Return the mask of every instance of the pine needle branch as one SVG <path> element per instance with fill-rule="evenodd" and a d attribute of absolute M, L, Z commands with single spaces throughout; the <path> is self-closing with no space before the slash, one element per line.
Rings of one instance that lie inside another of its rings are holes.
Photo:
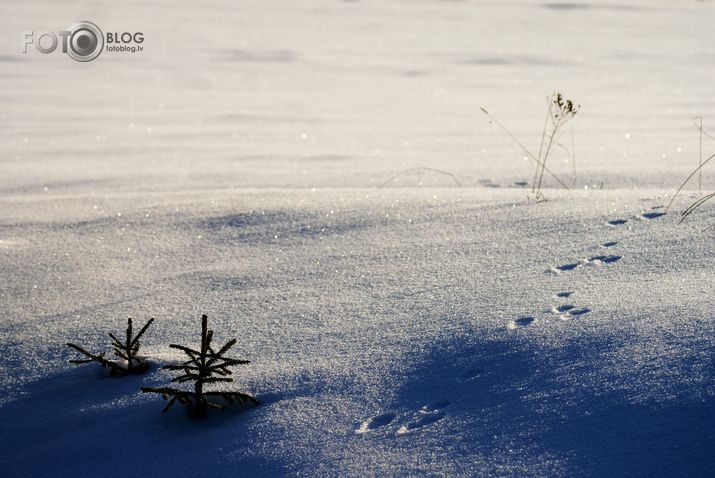
<path fill-rule="evenodd" d="M 194 350 L 188 347 L 176 344 L 170 344 L 169 347 L 172 348 L 183 351 L 188 355 L 190 356 L 193 361 L 195 356 L 196 357 L 201 356 L 201 352 L 199 351 Z"/>
<path fill-rule="evenodd" d="M 67 343 L 66 345 L 74 349 L 79 352 L 88 357 L 88 359 L 74 360 L 68 361 L 71 363 L 78 364 L 82 364 L 89 363 L 95 361 L 99 363 L 103 368 L 109 368 L 113 371 L 123 371 L 123 369 L 113 361 L 108 360 L 104 357 L 104 353 L 94 354 L 75 344 Z"/>
<path fill-rule="evenodd" d="M 138 342 L 141 336 L 145 333 L 149 326 L 153 323 L 155 319 L 154 318 L 150 318 L 148 322 L 144 325 L 140 331 L 134 338 L 131 343 L 132 348 L 135 344 L 138 344 Z"/>
<path fill-rule="evenodd" d="M 210 359 L 208 360 L 207 365 L 211 365 L 212 363 L 218 359 L 221 359 L 224 354 L 234 345 L 237 343 L 236 339 L 232 339 L 227 342 L 217 353 L 213 354 L 212 355 Z"/>
<path fill-rule="evenodd" d="M 70 363 L 83 364 L 95 361 L 99 363 L 105 368 L 110 367 L 113 374 L 127 374 L 125 373 L 140 374 L 148 370 L 148 366 L 144 359 L 137 356 L 140 346 L 139 337 L 144 333 L 154 320 L 153 318 L 148 321 L 137 336 L 133 336 L 133 329 L 132 318 L 127 319 L 126 339 L 123 343 L 112 333 L 108 334 L 111 339 L 111 344 L 114 350 L 114 355 L 127 362 L 125 367 L 114 361 L 110 361 L 104 357 L 104 353 L 95 355 L 91 353 L 79 346 L 70 343 L 66 344 L 88 357 L 88 360 L 71 360 Z"/>
<path fill-rule="evenodd" d="M 217 353 L 211 346 L 215 331 L 208 329 L 208 317 L 204 314 L 201 318 L 201 340 L 200 351 L 183 345 L 170 344 L 171 348 L 183 351 L 190 359 L 180 365 L 176 364 L 164 365 L 164 369 L 181 373 L 169 381 L 173 383 L 180 383 L 194 382 L 194 392 L 167 387 L 159 388 L 143 387 L 141 392 L 161 394 L 165 401 L 171 399 L 164 409 L 165 412 L 177 401 L 183 405 L 192 405 L 191 415 L 198 418 L 205 416 L 207 408 L 224 409 L 224 404 L 207 400 L 208 396 L 222 398 L 224 402 L 231 403 L 235 401 L 242 405 L 250 402 L 258 404 L 258 400 L 250 395 L 239 392 L 221 391 L 204 391 L 204 385 L 233 382 L 232 373 L 228 367 L 250 363 L 249 361 L 224 357 L 225 353 L 236 343 L 236 339 L 230 339 Z"/>

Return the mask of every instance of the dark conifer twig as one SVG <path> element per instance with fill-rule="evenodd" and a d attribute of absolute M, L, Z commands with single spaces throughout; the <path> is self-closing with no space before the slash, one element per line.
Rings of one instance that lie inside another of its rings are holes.
<path fill-rule="evenodd" d="M 87 359 L 71 360 L 68 362 L 76 364 L 84 364 L 96 361 L 104 368 L 111 368 L 111 375 L 122 374 L 142 374 L 148 369 L 148 365 L 144 359 L 138 356 L 138 353 L 141 345 L 139 340 L 155 319 L 151 317 L 137 334 L 133 336 L 132 318 L 127 319 L 126 340 L 123 344 L 114 334 L 109 333 L 114 349 L 114 354 L 121 359 L 126 362 L 126 367 L 116 362 L 106 358 L 104 353 L 94 354 L 75 344 L 67 343 L 66 345 L 85 355 Z"/>
<path fill-rule="evenodd" d="M 200 351 L 182 345 L 170 344 L 171 348 L 183 351 L 190 358 L 181 365 L 167 365 L 162 368 L 183 373 L 170 381 L 176 383 L 194 382 L 194 392 L 170 387 L 142 387 L 141 392 L 146 393 L 156 393 L 162 395 L 163 399 L 168 401 L 162 412 L 168 411 L 176 401 L 183 405 L 192 405 L 191 413 L 193 417 L 200 418 L 204 416 L 207 408 L 224 409 L 226 405 L 208 398 L 219 398 L 228 403 L 238 402 L 242 406 L 250 402 L 259 405 L 258 399 L 249 394 L 238 392 L 216 391 L 204 391 L 204 384 L 227 382 L 233 382 L 232 373 L 229 367 L 251 363 L 250 361 L 223 357 L 225 353 L 236 344 L 236 339 L 229 340 L 217 353 L 212 349 L 213 330 L 209 330 L 207 326 L 207 315 L 203 314 L 202 319 L 202 330 Z"/>

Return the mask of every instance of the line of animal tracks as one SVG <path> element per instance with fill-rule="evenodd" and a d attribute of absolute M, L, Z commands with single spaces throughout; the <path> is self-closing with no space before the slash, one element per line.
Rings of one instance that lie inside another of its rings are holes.
<path fill-rule="evenodd" d="M 619 245 L 620 240 L 613 240 L 598 245 L 604 252 L 600 254 L 595 254 L 577 261 L 565 262 L 548 268 L 544 273 L 548 274 L 559 275 L 572 272 L 582 268 L 608 266 L 618 263 L 624 256 L 610 252 Z M 570 300 L 575 291 L 565 290 L 554 293 L 554 302 L 548 310 L 563 320 L 568 320 L 585 316 L 591 312 L 590 308 L 586 305 Z M 515 319 L 511 320 L 507 323 L 507 329 L 512 330 L 530 326 L 536 323 L 534 315 L 523 315 Z M 664 206 L 655 206 L 650 211 L 641 214 L 633 219 L 644 221 L 649 221 L 664 216 L 665 212 L 660 211 Z M 616 218 L 607 221 L 605 225 L 610 228 L 618 228 L 630 223 L 632 219 Z"/>
<path fill-rule="evenodd" d="M 428 428 L 444 418 L 448 412 L 450 403 L 446 400 L 440 400 L 423 405 L 419 409 L 400 414 L 393 412 L 385 412 L 363 420 L 355 430 L 356 434 L 363 435 L 379 430 L 387 430 L 399 436 L 413 434 Z M 595 267 L 611 267 L 617 264 L 623 257 L 617 253 L 619 239 L 601 243 L 596 246 L 601 252 L 576 261 L 565 262 L 548 268 L 544 273 L 555 275 L 578 273 L 579 270 Z M 582 319 L 592 312 L 588 304 L 582 304 L 577 299 L 578 294 L 574 290 L 566 289 L 555 292 L 551 298 L 551 305 L 544 312 L 563 321 Z M 649 211 L 629 219 L 619 218 L 607 220 L 604 226 L 616 230 L 634 221 L 649 221 L 665 215 L 661 206 L 655 206 Z M 526 328 L 539 323 L 535 316 L 525 314 L 509 321 L 505 327 L 510 331 Z M 471 368 L 457 377 L 457 381 L 461 383 L 476 379 L 485 372 L 479 368 Z"/>

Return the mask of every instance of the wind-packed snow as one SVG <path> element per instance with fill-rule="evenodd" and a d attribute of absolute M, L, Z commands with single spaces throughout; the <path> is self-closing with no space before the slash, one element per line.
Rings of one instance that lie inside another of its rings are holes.
<path fill-rule="evenodd" d="M 680 212 L 715 186 L 713 167 L 703 171 L 701 193 L 692 182 L 666 210 L 676 188 L 698 163 L 698 134 L 691 117 L 702 116 L 705 130 L 715 131 L 715 94 L 712 88 L 715 4 L 711 2 L 550 2 L 259 0 L 193 4 L 6 2 L 0 6 L 0 337 L 0 465 L 4 476 L 453 476 L 709 476 L 715 466 L 714 202 L 707 203 L 681 224 Z M 169 343 L 198 344 L 201 313 L 207 314 L 217 342 L 239 339 L 229 355 L 252 362 L 235 369 L 236 382 L 225 387 L 254 394 L 262 405 L 210 413 L 206 420 L 191 420 L 178 404 L 164 416 L 160 396 L 139 393 L 140 386 L 167 386 L 172 375 L 159 366 L 185 360 Z M 107 29 L 144 31 L 146 51 L 132 56 L 105 54 L 85 65 L 60 55 L 18 54 L 20 31 L 61 29 L 81 18 Z M 536 153 L 548 95 L 556 89 L 582 106 L 561 140 L 576 153 L 576 167 L 561 147 L 548 165 L 572 187 L 568 191 L 546 177 L 546 203 L 528 200 L 534 170 L 522 152 L 479 109 L 483 106 Z M 111 377 L 96 364 L 72 366 L 68 340 L 95 352 L 110 351 L 109 332 L 122 334 L 130 315 L 138 325 L 155 316 L 139 352 L 154 364 L 145 376 Z M 704 137 L 703 155 L 715 154 L 715 140 Z"/>

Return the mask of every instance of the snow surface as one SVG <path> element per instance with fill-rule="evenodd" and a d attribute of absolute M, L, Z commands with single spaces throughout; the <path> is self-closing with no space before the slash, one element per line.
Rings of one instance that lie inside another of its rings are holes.
<path fill-rule="evenodd" d="M 680 225 L 678 213 L 700 194 L 689 187 L 663 216 L 677 184 L 697 165 L 698 137 L 690 118 L 699 114 L 715 125 L 712 77 L 715 49 L 713 2 L 626 2 L 310 1 L 222 0 L 194 4 L 91 2 L 3 2 L 0 8 L 0 296 L 0 464 L 3 476 L 220 476 L 708 476 L 715 465 L 715 307 L 713 303 L 715 206 L 711 201 Z M 236 370 L 235 389 L 255 394 L 263 404 L 214 414 L 197 423 L 177 407 L 164 416 L 160 397 L 137 393 L 141 386 L 165 386 L 172 376 L 158 366 L 183 359 L 168 343 L 196 344 L 204 312 L 219 341 L 238 338 L 233 355 L 253 362 Z M 530 147 L 537 149 L 546 96 L 556 88 L 583 106 L 573 123 L 577 168 L 558 150 L 551 166 L 575 188 L 561 191 L 549 178 L 546 203 L 526 200 L 533 171 L 521 152 L 478 110 L 483 105 Z M 85 17 L 104 27 L 145 31 L 146 51 L 138 56 L 104 56 L 83 66 L 61 56 L 18 55 L 16 45 L 22 29 L 59 29 Z M 109 350 L 108 332 L 123 332 L 127 317 L 157 319 L 145 336 L 141 353 L 156 365 L 145 376 L 109 377 L 98 365 L 72 366 L 68 340 L 98 351 Z M 403 169 L 423 166 L 448 170 L 466 187 L 439 173 L 408 174 L 377 188 Z M 714 187 L 712 167 L 703 173 L 703 186 Z M 703 150 L 715 153 L 715 141 L 705 138 Z"/>

